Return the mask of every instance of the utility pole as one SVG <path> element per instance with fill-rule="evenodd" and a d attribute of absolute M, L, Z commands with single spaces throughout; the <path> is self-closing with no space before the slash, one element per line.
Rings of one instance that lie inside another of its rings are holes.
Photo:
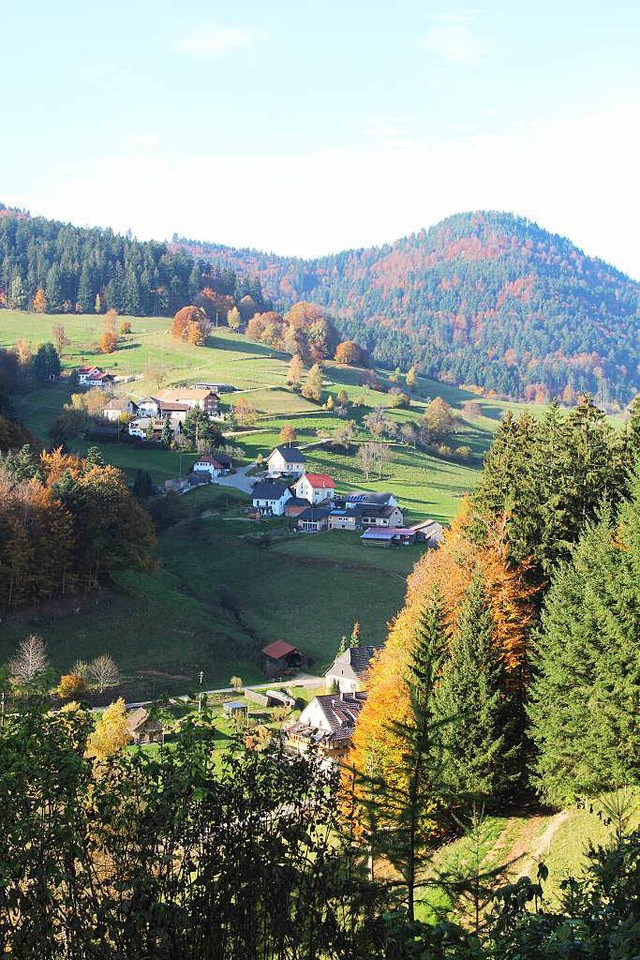
<path fill-rule="evenodd" d="M 198 708 L 198 713 L 200 714 L 202 710 L 202 687 L 204 674 L 202 669 L 199 674 L 199 685 Z"/>

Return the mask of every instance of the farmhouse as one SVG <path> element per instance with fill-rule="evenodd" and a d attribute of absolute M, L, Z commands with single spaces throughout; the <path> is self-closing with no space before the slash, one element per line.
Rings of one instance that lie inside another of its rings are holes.
<path fill-rule="evenodd" d="M 260 666 L 267 676 L 276 676 L 289 670 L 304 669 L 308 666 L 309 661 L 307 656 L 299 649 L 283 640 L 276 640 L 263 648 L 260 655 Z"/>
<path fill-rule="evenodd" d="M 323 474 L 306 473 L 295 483 L 295 492 L 297 497 L 308 500 L 313 505 L 332 500 L 335 489 L 335 483 L 329 475 Z"/>
<path fill-rule="evenodd" d="M 214 417 L 219 415 L 219 398 L 217 394 L 210 390 L 206 389 L 197 389 L 189 387 L 174 387 L 159 391 L 155 399 L 167 404 L 186 404 L 189 409 L 193 409 L 198 408 L 204 410 L 209 416 Z"/>
<path fill-rule="evenodd" d="M 207 455 L 201 455 L 194 463 L 192 468 L 194 472 L 208 473 L 211 479 L 216 477 L 228 475 L 231 469 L 232 463 L 231 459 L 228 455 L 221 453 Z"/>
<path fill-rule="evenodd" d="M 288 445 L 282 445 L 277 447 L 272 451 L 267 460 L 267 471 L 270 477 L 278 477 L 282 475 L 289 475 L 298 477 L 303 473 L 305 460 L 304 454 L 300 450 L 294 446 Z"/>
<path fill-rule="evenodd" d="M 136 744 L 158 742 L 163 739 L 163 725 L 158 721 L 151 718 L 148 710 L 140 707 L 127 715 L 127 729 L 132 740 Z"/>
<path fill-rule="evenodd" d="M 113 422 L 118 422 L 123 415 L 135 415 L 139 412 L 137 405 L 133 400 L 125 398 L 113 398 L 106 402 L 102 410 L 102 417 L 107 420 Z"/>
<path fill-rule="evenodd" d="M 289 745 L 302 753 L 314 744 L 330 758 L 339 758 L 348 752 L 357 721 L 367 697 L 365 692 L 322 695 L 313 699 L 302 712 L 297 722 L 287 728 L 286 734 Z"/>
<path fill-rule="evenodd" d="M 254 507 L 261 513 L 265 515 L 270 515 L 279 516 L 283 515 L 287 501 L 291 499 L 292 495 L 288 487 L 285 483 L 276 481 L 264 481 L 254 485 L 252 492 L 252 502 Z"/>
<path fill-rule="evenodd" d="M 105 389 L 112 387 L 115 382 L 114 378 L 111 374 L 103 372 L 100 367 L 82 367 L 77 369 L 78 381 L 79 385 L 93 388 L 97 387 Z"/>
<path fill-rule="evenodd" d="M 349 648 L 337 656 L 329 669 L 325 673 L 326 683 L 328 687 L 335 685 L 340 693 L 351 693 L 361 690 L 372 659 L 379 648 L 371 646 Z"/>
<path fill-rule="evenodd" d="M 296 525 L 298 530 L 309 532 L 319 532 L 328 528 L 328 518 L 332 509 L 327 506 L 308 506 L 298 517 Z"/>
<path fill-rule="evenodd" d="M 162 432 L 162 422 L 150 417 L 140 416 L 129 422 L 128 429 L 129 435 L 141 439 L 146 439 L 148 434 L 149 427 L 153 427 L 153 440 L 159 440 Z"/>
<path fill-rule="evenodd" d="M 412 528 L 392 528 L 384 529 L 368 528 L 360 537 L 361 542 L 366 546 L 388 547 L 392 545 L 410 545 L 415 543 L 417 538 L 416 531 Z"/>

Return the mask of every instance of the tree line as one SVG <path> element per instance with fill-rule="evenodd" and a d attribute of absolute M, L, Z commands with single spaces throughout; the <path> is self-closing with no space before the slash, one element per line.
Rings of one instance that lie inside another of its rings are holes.
<path fill-rule="evenodd" d="M 6 215 L 0 218 L 0 304 L 15 309 L 54 313 L 105 313 L 108 309 L 134 316 L 170 316 L 189 302 L 204 307 L 214 322 L 226 322 L 227 312 L 237 304 L 247 320 L 256 310 L 269 308 L 258 280 L 250 277 L 238 278 L 234 270 L 194 258 L 183 249 L 154 241 L 141 241 L 106 230 L 82 228 L 38 217 Z"/>
<path fill-rule="evenodd" d="M 150 566 L 155 539 L 151 518 L 130 492 L 121 471 L 103 463 L 100 457 L 78 458 L 59 449 L 37 453 L 27 444 L 18 450 L 0 454 L 0 606 L 11 608 L 29 602 L 38 602 L 92 588 L 105 581 L 111 571 L 122 568 L 140 569 Z"/>
<path fill-rule="evenodd" d="M 100 960 L 113 957 L 162 960 L 366 960 L 494 960 L 632 957 L 637 948 L 639 846 L 637 834 L 629 833 L 623 812 L 617 823 L 612 846 L 590 851 L 583 874 L 568 880 L 556 904 L 543 901 L 544 868 L 509 885 L 472 863 L 440 878 L 462 909 L 462 918 L 423 923 L 406 912 L 403 887 L 384 875 L 372 877 L 357 818 L 336 769 L 327 769 L 313 750 L 303 757 L 286 751 L 279 735 L 248 748 L 238 732 L 220 761 L 195 720 L 182 724 L 179 742 L 150 751 L 126 747 L 123 705 L 114 703 L 98 720 L 74 702 L 53 713 L 32 700 L 28 711 L 7 717 L 0 729 L 0 860 L 4 868 L 0 894 L 0 946 L 6 955 L 47 960 Z M 422 654 L 414 662 L 415 697 L 435 664 Z M 411 834 L 410 801 L 398 811 L 403 828 L 394 835 L 404 850 Z M 413 735 L 423 740 L 423 725 Z M 422 781 L 411 797 L 420 797 Z"/>

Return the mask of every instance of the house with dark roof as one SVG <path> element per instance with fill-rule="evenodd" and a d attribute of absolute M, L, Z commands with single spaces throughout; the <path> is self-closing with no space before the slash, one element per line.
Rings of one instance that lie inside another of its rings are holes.
<path fill-rule="evenodd" d="M 296 526 L 299 531 L 308 532 L 319 532 L 328 528 L 328 519 L 332 509 L 328 506 L 307 506 L 307 509 L 300 513 L 296 522 Z"/>
<path fill-rule="evenodd" d="M 308 500 L 311 505 L 332 501 L 335 491 L 335 483 L 331 477 L 327 474 L 304 473 L 295 484 L 295 496 Z"/>
<path fill-rule="evenodd" d="M 387 528 L 394 527 L 402 527 L 404 523 L 404 516 L 402 510 L 396 505 L 390 504 L 385 506 L 375 506 L 365 505 L 362 510 L 361 525 L 363 528 L 372 527 L 383 527 Z"/>
<path fill-rule="evenodd" d="M 325 676 L 327 687 L 336 687 L 340 693 L 351 693 L 361 690 L 372 660 L 379 648 L 372 646 L 361 646 L 347 649 L 336 657 L 330 668 L 326 671 Z"/>
<path fill-rule="evenodd" d="M 309 508 L 309 502 L 305 499 L 294 496 L 289 500 L 287 501 L 284 512 L 286 517 L 294 519 Z"/>
<path fill-rule="evenodd" d="M 192 466 L 192 471 L 197 472 L 208 473 L 211 479 L 220 476 L 228 475 L 231 469 L 232 463 L 231 459 L 228 455 L 221 453 L 216 453 L 199 456 Z"/>
<path fill-rule="evenodd" d="M 252 490 L 252 502 L 255 509 L 265 516 L 279 516 L 283 515 L 286 503 L 291 499 L 292 495 L 290 490 L 286 483 L 279 481 L 263 481 L 255 484 Z"/>
<path fill-rule="evenodd" d="M 305 458 L 303 453 L 297 447 L 290 445 L 280 445 L 272 451 L 267 460 L 267 471 L 270 477 L 278 477 L 282 475 L 287 475 L 295 477 L 299 477 L 304 471 Z"/>
<path fill-rule="evenodd" d="M 367 697 L 365 692 L 348 693 L 321 695 L 315 698 L 304 708 L 297 722 L 286 728 L 287 742 L 291 748 L 303 752 L 312 747 L 319 749 L 331 759 L 338 759 L 346 754 L 350 747 L 356 724 Z"/>
<path fill-rule="evenodd" d="M 361 528 L 362 514 L 362 508 L 358 507 L 349 507 L 343 506 L 332 509 L 328 518 L 328 529 L 357 530 Z"/>
<path fill-rule="evenodd" d="M 263 671 L 268 677 L 274 677 L 283 674 L 288 671 L 306 669 L 309 663 L 309 658 L 301 650 L 285 641 L 281 640 L 276 640 L 263 648 L 260 653 L 260 664 Z"/>

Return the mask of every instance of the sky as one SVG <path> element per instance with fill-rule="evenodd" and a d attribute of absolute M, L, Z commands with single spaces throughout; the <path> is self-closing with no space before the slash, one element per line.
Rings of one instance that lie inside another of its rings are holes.
<path fill-rule="evenodd" d="M 91 0 L 0 0 L 0 202 L 78 224 L 109 226 L 145 239 L 181 236 L 305 257 L 388 242 L 468 209 L 506 210 L 528 217 L 640 280 L 640 189 L 640 3 L 615 0 L 494 0 L 470 5 L 430 0 L 291 0 L 287 2 L 168 0 Z"/>

